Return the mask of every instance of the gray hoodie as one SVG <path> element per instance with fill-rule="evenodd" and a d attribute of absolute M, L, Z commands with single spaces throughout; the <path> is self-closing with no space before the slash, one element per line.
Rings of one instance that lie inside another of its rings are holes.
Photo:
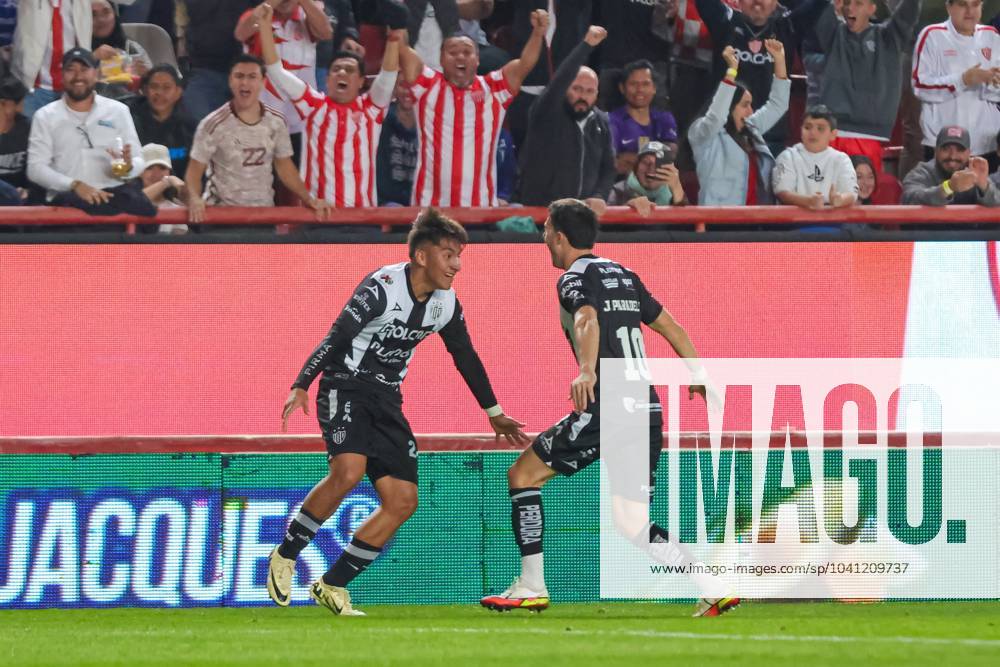
<path fill-rule="evenodd" d="M 885 140 L 889 139 L 896 119 L 903 81 L 901 62 L 914 36 L 920 14 L 921 0 L 902 0 L 887 21 L 872 25 L 859 34 L 852 33 L 845 24 L 838 19 L 831 4 L 820 16 L 814 29 L 820 47 L 826 55 L 826 63 L 819 96 L 820 102 L 830 108 L 837 118 L 839 131 L 867 135 Z"/>
<path fill-rule="evenodd" d="M 1000 192 L 992 178 L 985 191 L 975 187 L 968 191 L 955 193 L 952 198 L 948 198 L 941 187 L 947 176 L 937 164 L 935 159 L 919 164 L 907 174 L 903 182 L 902 204 L 941 206 L 952 204 L 982 205 L 991 207 L 1000 206 Z"/>

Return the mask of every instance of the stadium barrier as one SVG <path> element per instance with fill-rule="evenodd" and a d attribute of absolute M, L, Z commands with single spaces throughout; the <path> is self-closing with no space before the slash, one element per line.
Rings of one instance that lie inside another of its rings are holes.
<path fill-rule="evenodd" d="M 710 225 L 743 226 L 776 225 L 818 225 L 862 224 L 885 225 L 914 224 L 926 225 L 1000 224 L 1000 211 L 986 207 L 960 205 L 941 207 L 906 206 L 869 206 L 811 211 L 792 206 L 674 207 L 658 207 L 646 219 L 639 216 L 628 206 L 611 206 L 601 218 L 602 225 L 639 225 L 694 226 L 702 232 Z M 387 228 L 409 225 L 421 209 L 415 207 L 386 207 L 366 209 L 332 209 L 326 221 L 317 221 L 312 211 L 303 207 L 219 208 L 212 207 L 207 210 L 205 224 L 226 226 L 311 225 L 363 225 Z M 7 207 L 0 209 L 0 225 L 32 227 L 39 226 L 124 225 L 128 234 L 135 234 L 136 225 L 187 223 L 187 209 L 161 209 L 155 219 L 128 216 L 100 217 L 88 216 L 77 209 L 52 207 Z M 545 207 L 497 207 L 493 208 L 442 208 L 446 214 L 466 225 L 492 224 L 513 216 L 530 216 L 540 225 L 548 215 Z"/>

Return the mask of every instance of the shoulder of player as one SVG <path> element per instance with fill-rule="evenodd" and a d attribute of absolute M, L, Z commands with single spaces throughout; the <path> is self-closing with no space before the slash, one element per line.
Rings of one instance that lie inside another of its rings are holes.
<path fill-rule="evenodd" d="M 203 132 L 211 134 L 222 124 L 228 119 L 233 117 L 231 107 L 229 101 L 212 112 L 201 121 L 197 128 L 197 132 Z"/>
<path fill-rule="evenodd" d="M 265 104 L 262 104 L 263 108 L 263 118 L 272 124 L 280 123 L 283 126 L 287 126 L 286 118 L 282 112 L 275 108 Z"/>

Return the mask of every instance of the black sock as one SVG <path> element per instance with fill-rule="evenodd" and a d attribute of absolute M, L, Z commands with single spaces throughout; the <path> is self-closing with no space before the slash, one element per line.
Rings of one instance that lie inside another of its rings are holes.
<path fill-rule="evenodd" d="M 345 587 L 352 580 L 362 572 L 377 558 L 381 551 L 381 547 L 375 547 L 364 542 L 355 537 L 351 541 L 342 554 L 335 563 L 322 577 L 324 583 L 331 586 Z"/>
<path fill-rule="evenodd" d="M 510 489 L 512 508 L 512 523 L 514 535 L 522 556 L 527 556 L 542 553 L 544 521 L 541 491 L 537 486 L 527 488 Z"/>
<path fill-rule="evenodd" d="M 303 549 L 313 540 L 322 522 L 310 514 L 303 508 L 289 524 L 283 543 L 278 547 L 278 552 L 282 557 L 295 560 Z"/>

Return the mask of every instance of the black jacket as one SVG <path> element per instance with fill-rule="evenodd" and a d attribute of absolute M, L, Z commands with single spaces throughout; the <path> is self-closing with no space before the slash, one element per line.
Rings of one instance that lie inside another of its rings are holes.
<path fill-rule="evenodd" d="M 530 111 L 528 129 L 520 160 L 521 176 L 518 201 L 526 205 L 545 206 L 557 199 L 568 197 L 584 199 L 592 197 L 607 199 L 615 179 L 615 163 L 610 131 L 606 114 L 595 108 L 587 119 L 582 129 L 568 111 L 565 101 L 566 92 L 593 50 L 587 43 L 581 42 L 566 58 L 556 71 L 551 82 L 533 104 Z"/>
<path fill-rule="evenodd" d="M 169 149 L 174 174 L 183 179 L 188 162 L 197 124 L 182 108 L 180 104 L 176 106 L 172 115 L 164 122 L 159 122 L 154 116 L 146 98 L 140 97 L 130 103 L 129 107 L 139 139 L 142 145 L 153 143 L 164 145 Z"/>

